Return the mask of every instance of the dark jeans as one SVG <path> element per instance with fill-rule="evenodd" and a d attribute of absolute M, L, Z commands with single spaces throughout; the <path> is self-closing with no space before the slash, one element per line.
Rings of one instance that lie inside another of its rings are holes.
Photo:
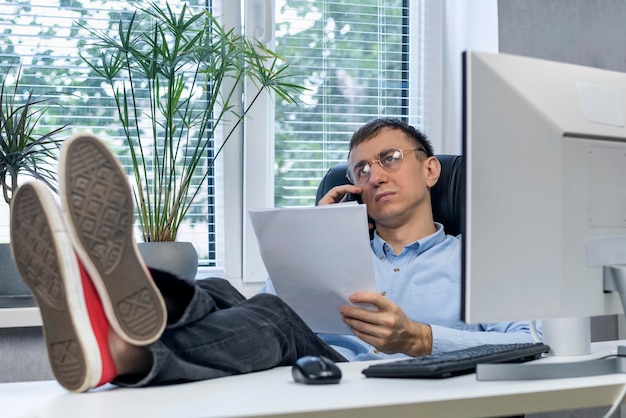
<path fill-rule="evenodd" d="M 324 342 L 301 320 L 299 316 L 278 297 L 268 294 L 260 294 L 246 300 L 227 280 L 213 278 L 200 280 L 192 284 L 162 272 L 152 271 L 155 281 L 166 301 L 170 317 L 167 327 L 160 339 L 147 347 L 153 355 L 153 365 L 149 373 L 139 378 L 128 376 L 119 377 L 113 383 L 125 386 L 143 386 L 169 384 L 202 380 L 263 370 L 275 367 L 292 365 L 299 357 L 307 355 L 323 355 L 335 361 L 346 361 L 343 357 Z M 172 317 L 170 313 L 180 311 Z"/>

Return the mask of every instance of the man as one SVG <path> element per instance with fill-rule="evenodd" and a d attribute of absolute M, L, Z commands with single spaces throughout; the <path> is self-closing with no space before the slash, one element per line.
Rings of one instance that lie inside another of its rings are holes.
<path fill-rule="evenodd" d="M 323 355 L 335 361 L 372 357 L 381 352 L 415 356 L 451 347 L 477 344 L 486 341 L 532 341 L 524 324 L 496 324 L 471 329 L 458 320 L 459 264 L 458 239 L 443 234 L 443 228 L 432 221 L 428 190 L 437 180 L 440 168 L 427 141 L 414 135 L 415 131 L 398 121 L 378 120 L 357 131 L 351 143 L 350 174 L 356 185 L 336 187 L 321 200 L 323 204 L 335 202 L 344 192 L 360 193 L 377 227 L 372 249 L 377 261 L 376 274 L 381 293 L 360 293 L 352 296 L 352 301 L 377 305 L 377 312 L 347 306 L 340 309 L 346 323 L 353 328 L 355 336 L 325 336 L 318 338 L 288 306 L 273 294 L 260 294 L 247 300 L 223 279 L 207 279 L 191 284 L 163 272 L 146 269 L 140 259 L 127 221 L 133 217 L 132 195 L 120 164 L 101 142 L 87 134 L 75 137 L 65 142 L 60 162 L 60 192 L 63 209 L 61 213 L 49 191 L 35 182 L 22 185 L 13 200 L 11 225 L 12 245 L 19 271 L 35 295 L 42 314 L 45 338 L 53 373 L 61 385 L 76 393 L 110 382 L 127 387 L 168 384 L 250 372 L 294 363 L 297 358 L 307 355 Z"/>
<path fill-rule="evenodd" d="M 349 144 L 348 177 L 352 184 L 333 188 L 318 204 L 333 204 L 347 193 L 360 194 L 362 203 L 367 205 L 368 215 L 375 220 L 376 229 L 371 243 L 378 293 L 359 293 L 351 296 L 351 302 L 375 305 L 377 310 L 346 306 L 340 309 L 345 321 L 353 330 L 354 335 L 319 335 L 323 339 L 350 361 L 422 355 L 464 348 L 481 344 L 498 343 L 532 342 L 527 323 L 466 324 L 460 320 L 461 238 L 445 235 L 444 226 L 434 222 L 429 190 L 438 180 L 441 169 L 440 163 L 433 155 L 432 145 L 423 134 L 400 120 L 384 118 L 371 121 L 355 132 Z M 274 289 L 270 278 L 261 291 L 273 293 Z"/>

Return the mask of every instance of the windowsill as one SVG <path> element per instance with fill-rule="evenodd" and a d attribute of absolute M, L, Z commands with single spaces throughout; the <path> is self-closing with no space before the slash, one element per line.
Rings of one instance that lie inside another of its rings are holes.
<path fill-rule="evenodd" d="M 42 326 L 42 320 L 38 307 L 20 307 L 18 308 L 0 308 L 0 328 L 12 328 L 31 327 Z M 254 295 L 264 283 L 244 283 L 240 278 L 233 278 L 229 280 L 233 286 L 248 298 Z M 207 277 L 212 277 L 205 275 L 202 267 L 199 267 L 198 278 Z"/>
<path fill-rule="evenodd" d="M 29 327 L 42 326 L 42 321 L 38 307 L 22 307 L 20 308 L 0 308 L 0 328 L 10 328 Z"/>

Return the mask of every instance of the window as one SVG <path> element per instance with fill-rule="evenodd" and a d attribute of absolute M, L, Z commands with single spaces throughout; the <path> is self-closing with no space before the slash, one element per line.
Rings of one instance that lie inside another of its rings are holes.
<path fill-rule="evenodd" d="M 69 128 L 61 134 L 64 138 L 77 131 L 90 131 L 99 136 L 113 149 L 123 163 L 128 162 L 123 153 L 125 142 L 110 89 L 86 64 L 80 56 L 97 59 L 99 51 L 93 48 L 94 39 L 83 26 L 113 31 L 119 19 L 127 20 L 131 17 L 133 6 L 126 1 L 57 0 L 0 1 L 0 70 L 8 82 L 15 78 L 21 65 L 20 90 L 25 91 L 32 89 L 34 95 L 49 99 L 54 105 L 42 117 L 39 128 L 44 131 L 68 122 Z M 199 254 L 201 264 L 223 269 L 223 253 L 220 249 L 220 244 L 223 240 L 221 228 L 220 207 L 223 200 L 219 162 L 208 181 L 201 199 L 197 199 L 178 235 L 178 239 L 193 242 Z M 2 217 L 4 224 L 1 238 L 8 240 L 8 209 L 5 205 L 7 215 Z M 192 7 L 200 8 L 208 7 L 208 2 L 204 0 L 186 1 Z M 171 0 L 170 4 L 176 7 L 183 1 Z"/>

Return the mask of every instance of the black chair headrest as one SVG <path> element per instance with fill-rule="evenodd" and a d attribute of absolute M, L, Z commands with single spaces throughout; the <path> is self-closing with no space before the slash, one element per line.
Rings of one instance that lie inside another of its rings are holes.
<path fill-rule="evenodd" d="M 434 220 L 442 224 L 447 234 L 456 236 L 462 233 L 464 224 L 465 206 L 465 181 L 464 176 L 463 157 L 458 155 L 444 155 L 436 155 L 442 166 L 440 177 L 437 183 L 431 190 L 431 197 Z M 316 197 L 316 203 L 331 189 L 336 186 L 349 183 L 346 176 L 347 163 L 341 163 L 330 168 L 318 186 Z"/>

